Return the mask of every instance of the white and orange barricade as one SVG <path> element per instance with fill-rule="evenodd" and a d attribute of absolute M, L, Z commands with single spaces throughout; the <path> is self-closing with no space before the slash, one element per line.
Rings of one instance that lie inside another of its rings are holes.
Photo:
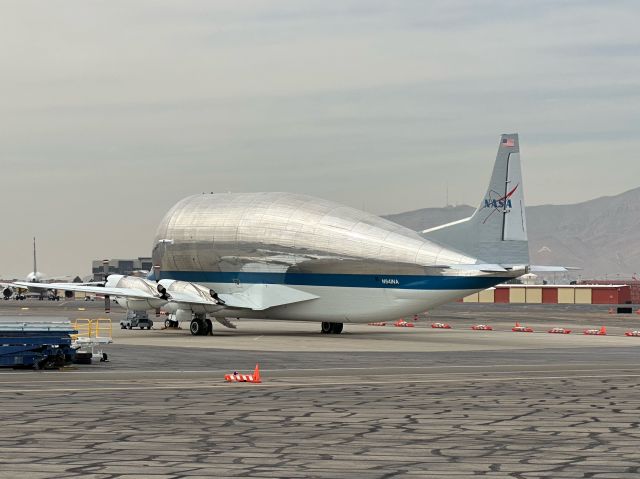
<path fill-rule="evenodd" d="M 521 326 L 517 321 L 512 329 L 513 332 L 521 332 L 532 333 L 533 331 L 534 330 L 530 327 L 526 326 Z"/>
<path fill-rule="evenodd" d="M 571 330 L 559 327 L 555 327 L 549 330 L 548 329 L 548 333 L 555 334 L 570 334 L 571 332 Z"/>
<path fill-rule="evenodd" d="M 431 324 L 431 328 L 440 329 L 452 329 L 450 325 L 447 323 L 436 322 Z"/>
<path fill-rule="evenodd" d="M 590 329 L 584 330 L 583 334 L 586 335 L 603 335 L 603 336 L 607 334 L 605 326 L 603 326 L 599 329 Z"/>
<path fill-rule="evenodd" d="M 483 324 L 472 325 L 471 329 L 477 331 L 493 331 L 493 330 L 492 326 Z"/>
<path fill-rule="evenodd" d="M 627 331 L 625 332 L 625 336 L 630 337 L 640 337 L 640 330 L 634 330 L 632 331 Z"/>
<path fill-rule="evenodd" d="M 409 323 L 401 318 L 394 323 L 394 326 L 399 327 L 412 327 L 416 326 L 412 323 Z"/>
<path fill-rule="evenodd" d="M 224 377 L 226 382 L 237 382 L 258 383 L 262 383 L 261 378 L 259 370 L 259 366 L 257 363 L 253 374 L 241 374 L 235 371 L 231 374 L 226 374 Z"/>

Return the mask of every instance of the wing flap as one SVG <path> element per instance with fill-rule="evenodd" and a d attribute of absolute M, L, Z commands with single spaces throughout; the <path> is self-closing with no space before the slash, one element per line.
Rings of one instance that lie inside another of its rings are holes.
<path fill-rule="evenodd" d="M 255 284 L 241 292 L 236 293 L 218 294 L 219 298 L 222 299 L 227 307 L 236 308 L 244 308 L 259 311 L 278 306 L 300 302 L 307 301 L 318 298 L 318 296 L 295 289 L 287 286 L 274 284 Z"/>

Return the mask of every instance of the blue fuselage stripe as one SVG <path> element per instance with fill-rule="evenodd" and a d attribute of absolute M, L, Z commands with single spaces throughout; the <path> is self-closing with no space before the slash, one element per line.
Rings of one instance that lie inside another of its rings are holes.
<path fill-rule="evenodd" d="M 292 285 L 367 288 L 409 289 L 418 290 L 474 290 L 485 289 L 513 278 L 506 277 L 484 276 L 473 277 L 465 276 L 388 275 L 352 274 L 285 273 L 255 272 L 209 272 L 187 271 L 163 271 L 159 274 L 161 279 L 170 279 L 198 283 L 229 283 L 252 284 L 273 284 Z"/>

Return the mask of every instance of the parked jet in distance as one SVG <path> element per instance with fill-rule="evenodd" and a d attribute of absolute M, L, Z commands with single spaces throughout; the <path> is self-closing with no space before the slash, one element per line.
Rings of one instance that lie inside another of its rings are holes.
<path fill-rule="evenodd" d="M 114 296 L 123 307 L 134 310 L 163 308 L 180 321 L 189 320 L 192 335 L 208 334 L 213 326 L 208 316 L 227 325 L 226 317 L 313 321 L 321 322 L 321 332 L 339 334 L 345 323 L 362 323 L 392 319 L 422 311 L 517 277 L 530 271 L 518 134 L 504 134 L 501 138 L 489 186 L 476 211 L 470 218 L 419 233 L 372 214 L 328 201 L 300 194 L 274 193 L 203 194 L 188 197 L 178 202 L 165 216 L 158 228 L 153 249 L 154 272 L 146 279 L 111 274 L 103 286 L 89 285 L 53 284 L 49 287 Z"/>
<path fill-rule="evenodd" d="M 49 283 L 47 282 L 69 278 L 66 276 L 51 278 L 47 278 L 43 273 L 38 271 L 37 267 L 36 240 L 34 236 L 33 241 L 33 271 L 27 275 L 24 283 L 29 283 L 29 286 L 20 286 L 15 283 L 0 283 L 2 290 L 3 298 L 7 300 L 14 296 L 17 299 L 24 299 L 30 293 L 42 299 L 47 295 L 51 299 L 59 299 L 54 288 L 33 288 L 32 285 L 40 283 Z"/>

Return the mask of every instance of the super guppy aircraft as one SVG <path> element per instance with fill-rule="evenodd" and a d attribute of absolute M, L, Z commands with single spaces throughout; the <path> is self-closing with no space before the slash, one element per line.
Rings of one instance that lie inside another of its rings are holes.
<path fill-rule="evenodd" d="M 192 335 L 206 335 L 212 330 L 211 318 L 228 325 L 227 317 L 255 318 L 321 322 L 321 333 L 341 333 L 344 323 L 362 323 L 392 319 L 422 311 L 530 272 L 518 134 L 503 134 L 501 138 L 490 184 L 475 213 L 469 218 L 418 233 L 370 213 L 306 195 L 283 193 L 196 194 L 179 201 L 165 216 L 157 230 L 152 254 L 154 270 L 147 279 L 117 275 L 109 275 L 104 284 L 77 285 L 65 283 L 47 284 L 46 288 L 95 293 L 113 297 L 124 307 L 135 310 L 164 308 L 178 321 L 189 321 Z"/>

